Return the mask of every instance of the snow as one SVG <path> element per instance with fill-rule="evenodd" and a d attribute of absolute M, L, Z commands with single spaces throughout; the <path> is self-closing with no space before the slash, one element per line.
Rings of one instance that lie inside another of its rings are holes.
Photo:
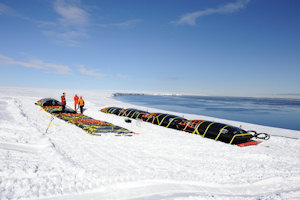
<path fill-rule="evenodd" d="M 0 199 L 41 199 L 48 200 L 89 199 L 156 200 L 160 199 L 167 200 L 173 199 L 180 200 L 228 199 L 232 200 L 249 199 L 300 199 L 300 146 L 299 142 L 300 132 L 291 130 L 263 126 L 196 115 L 183 115 L 189 119 L 205 119 L 241 126 L 247 130 L 254 130 L 271 134 L 270 140 L 264 141 L 257 146 L 241 147 L 230 145 L 180 131 L 169 129 L 138 120 L 132 120 L 132 123 L 125 123 L 125 118 L 99 112 L 101 108 L 108 106 L 115 106 L 127 108 L 132 107 L 153 112 L 166 112 L 182 116 L 183 114 L 136 106 L 114 100 L 111 95 L 120 91 L 74 90 L 65 90 L 67 94 L 67 104 L 73 108 L 73 97 L 76 93 L 85 99 L 86 109 L 85 114 L 99 120 L 104 120 L 141 134 L 130 137 L 122 136 L 91 136 L 81 129 L 56 118 L 45 135 L 45 131 L 49 124 L 51 115 L 34 104 L 37 100 L 46 97 L 51 97 L 59 99 L 63 90 L 0 87 Z"/>

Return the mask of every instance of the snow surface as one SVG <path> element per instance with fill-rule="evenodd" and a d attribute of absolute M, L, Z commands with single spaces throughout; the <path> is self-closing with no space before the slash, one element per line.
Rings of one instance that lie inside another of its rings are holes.
<path fill-rule="evenodd" d="M 112 94 L 119 91 L 92 91 L 66 90 L 68 106 L 73 107 L 73 97 L 75 93 L 84 97 L 87 109 L 85 114 L 94 118 L 110 122 L 141 134 L 130 137 L 124 136 L 91 136 L 81 129 L 56 118 L 53 121 L 47 133 L 45 131 L 50 121 L 50 114 L 33 104 L 38 100 L 45 97 L 59 98 L 63 90 L 16 88 L 0 87 L 0 199 L 41 199 L 70 200 L 87 199 L 154 200 L 188 200 L 227 199 L 234 200 L 245 199 L 249 200 L 260 199 L 300 199 L 300 146 L 299 142 L 300 132 L 296 131 L 269 127 L 196 115 L 183 115 L 189 119 L 207 119 L 243 127 L 244 129 L 270 133 L 272 138 L 256 146 L 240 147 L 219 142 L 184 132 L 162 127 L 138 120 L 132 120 L 132 123 L 124 123 L 125 118 L 99 112 L 101 108 L 108 106 L 131 107 L 156 112 L 161 110 L 132 105 L 114 100 Z M 182 116 L 180 113 L 168 112 Z"/>

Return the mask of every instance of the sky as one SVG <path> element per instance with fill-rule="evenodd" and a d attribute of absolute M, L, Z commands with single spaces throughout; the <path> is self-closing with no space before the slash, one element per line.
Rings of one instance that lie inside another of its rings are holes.
<path fill-rule="evenodd" d="M 15 0 L 0 0 L 0 86 L 67 89 L 84 89 L 146 91 L 206 95 L 251 96 L 275 96 L 275 95 L 300 97 L 300 0 L 130 0 L 29 0 L 25 1 Z"/>

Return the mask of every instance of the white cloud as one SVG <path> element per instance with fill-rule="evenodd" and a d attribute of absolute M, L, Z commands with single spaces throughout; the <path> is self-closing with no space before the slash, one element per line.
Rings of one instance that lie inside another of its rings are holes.
<path fill-rule="evenodd" d="M 51 21 L 38 20 L 30 17 L 25 16 L 18 12 L 12 8 L 0 2 L 0 15 L 5 15 L 19 18 L 37 24 L 43 34 L 55 42 L 61 45 L 73 47 L 80 46 L 82 39 L 88 37 L 88 33 L 91 28 L 96 27 L 118 27 L 120 28 L 129 27 L 141 22 L 141 19 L 133 19 L 117 23 L 106 24 L 92 23 L 92 19 L 91 14 L 86 10 L 87 6 L 83 5 L 80 0 L 56 0 L 51 2 L 53 6 L 53 10 L 56 14 L 57 18 Z M 89 5 L 88 8 L 92 8 Z"/>
<path fill-rule="evenodd" d="M 9 6 L 2 3 L 0 3 L 0 15 L 4 15 L 14 17 L 16 17 L 24 20 L 36 22 L 39 20 L 35 20 L 28 17 L 24 16 L 18 12 L 14 9 L 10 7 Z"/>
<path fill-rule="evenodd" d="M 103 27 L 118 27 L 122 28 L 129 27 L 142 22 L 144 20 L 138 19 L 131 19 L 133 20 L 129 20 L 122 22 L 118 23 L 102 24 L 97 24 L 98 26 Z"/>
<path fill-rule="evenodd" d="M 33 18 L 28 17 L 23 15 L 14 9 L 2 3 L 0 3 L 0 15 L 4 15 L 14 17 L 31 22 L 37 24 L 39 27 L 43 27 L 51 25 L 56 25 L 56 23 L 47 21 L 37 20 Z"/>
<path fill-rule="evenodd" d="M 107 75 L 102 73 L 97 72 L 97 70 L 92 70 L 86 69 L 84 65 L 81 65 L 77 68 L 80 73 L 86 75 L 95 77 L 100 78 L 102 78 Z"/>
<path fill-rule="evenodd" d="M 16 11 L 11 8 L 8 6 L 2 3 L 0 3 L 0 15 L 8 15 L 12 16 L 16 15 Z"/>
<path fill-rule="evenodd" d="M 59 17 L 55 23 L 51 23 L 47 22 L 42 24 L 43 30 L 42 32 L 47 36 L 55 39 L 59 43 L 65 46 L 80 46 L 80 39 L 84 38 L 88 36 L 88 31 L 91 26 L 108 27 L 108 26 L 123 27 L 128 27 L 137 24 L 143 20 L 138 19 L 134 19 L 126 21 L 120 23 L 106 24 L 97 24 L 91 23 L 91 19 L 90 15 L 84 8 L 80 2 L 80 0 L 56 0 L 53 7 L 54 10 Z"/>
<path fill-rule="evenodd" d="M 142 20 L 140 19 L 131 19 L 133 20 L 129 20 L 121 23 L 117 23 L 114 25 L 121 27 L 128 27 L 136 24 L 142 22 Z"/>
<path fill-rule="evenodd" d="M 7 13 L 9 8 L 9 7 L 2 3 L 0 3 L 0 15 L 3 15 Z"/>
<path fill-rule="evenodd" d="M 71 72 L 71 68 L 65 65 L 56 64 L 50 63 L 45 63 L 44 61 L 36 59 L 34 59 L 26 61 L 18 61 L 0 54 L 0 64 L 1 66 L 5 66 L 14 65 L 28 68 L 32 68 L 42 70 L 49 72 L 52 72 L 60 74 L 67 74 Z"/>
<path fill-rule="evenodd" d="M 40 27 L 44 30 L 41 31 L 47 36 L 54 39 L 57 42 L 65 46 L 79 46 L 80 44 L 79 40 L 87 36 L 87 31 L 90 24 L 90 16 L 88 12 L 84 10 L 81 6 L 80 1 L 66 0 L 56 0 L 53 5 L 53 8 L 58 17 L 54 22 L 48 22 L 40 23 Z"/>
<path fill-rule="evenodd" d="M 251 0 L 238 0 L 238 1 L 221 6 L 217 8 L 210 8 L 203 10 L 198 11 L 190 13 L 188 13 L 182 16 L 179 20 L 175 21 L 172 22 L 172 23 L 180 25 L 185 24 L 191 25 L 191 26 L 196 24 L 197 17 L 198 18 L 204 16 L 215 14 L 226 14 L 236 12 L 245 7 L 250 1 Z"/>
<path fill-rule="evenodd" d="M 60 15 L 59 21 L 60 25 L 65 26 L 76 26 L 74 27 L 83 26 L 89 24 L 89 15 L 84 9 L 79 7 L 79 5 L 75 5 L 73 1 L 57 0 L 54 4 L 54 11 L 58 14 Z"/>
<path fill-rule="evenodd" d="M 79 0 L 56 0 L 53 4 L 53 8 L 54 12 L 58 15 L 57 19 L 53 21 L 46 21 L 34 19 L 23 15 L 18 12 L 12 8 L 0 2 L 0 15 L 5 15 L 19 18 L 37 24 L 43 34 L 54 40 L 60 44 L 67 46 L 79 46 L 80 43 L 79 40 L 87 36 L 87 31 L 90 24 L 90 17 L 89 13 L 82 8 Z"/>

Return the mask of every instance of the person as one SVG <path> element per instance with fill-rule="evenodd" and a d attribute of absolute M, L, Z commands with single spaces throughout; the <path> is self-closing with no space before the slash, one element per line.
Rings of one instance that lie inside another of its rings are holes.
<path fill-rule="evenodd" d="M 61 97 L 62 111 L 60 112 L 65 112 L 66 101 L 65 97 L 66 93 L 64 91 L 63 94 Z"/>
<path fill-rule="evenodd" d="M 81 95 L 80 97 L 78 105 L 79 104 L 81 114 L 83 114 L 84 101 Z"/>
<path fill-rule="evenodd" d="M 77 113 L 77 106 L 79 102 L 79 98 L 76 93 L 74 97 L 75 110 Z"/>

